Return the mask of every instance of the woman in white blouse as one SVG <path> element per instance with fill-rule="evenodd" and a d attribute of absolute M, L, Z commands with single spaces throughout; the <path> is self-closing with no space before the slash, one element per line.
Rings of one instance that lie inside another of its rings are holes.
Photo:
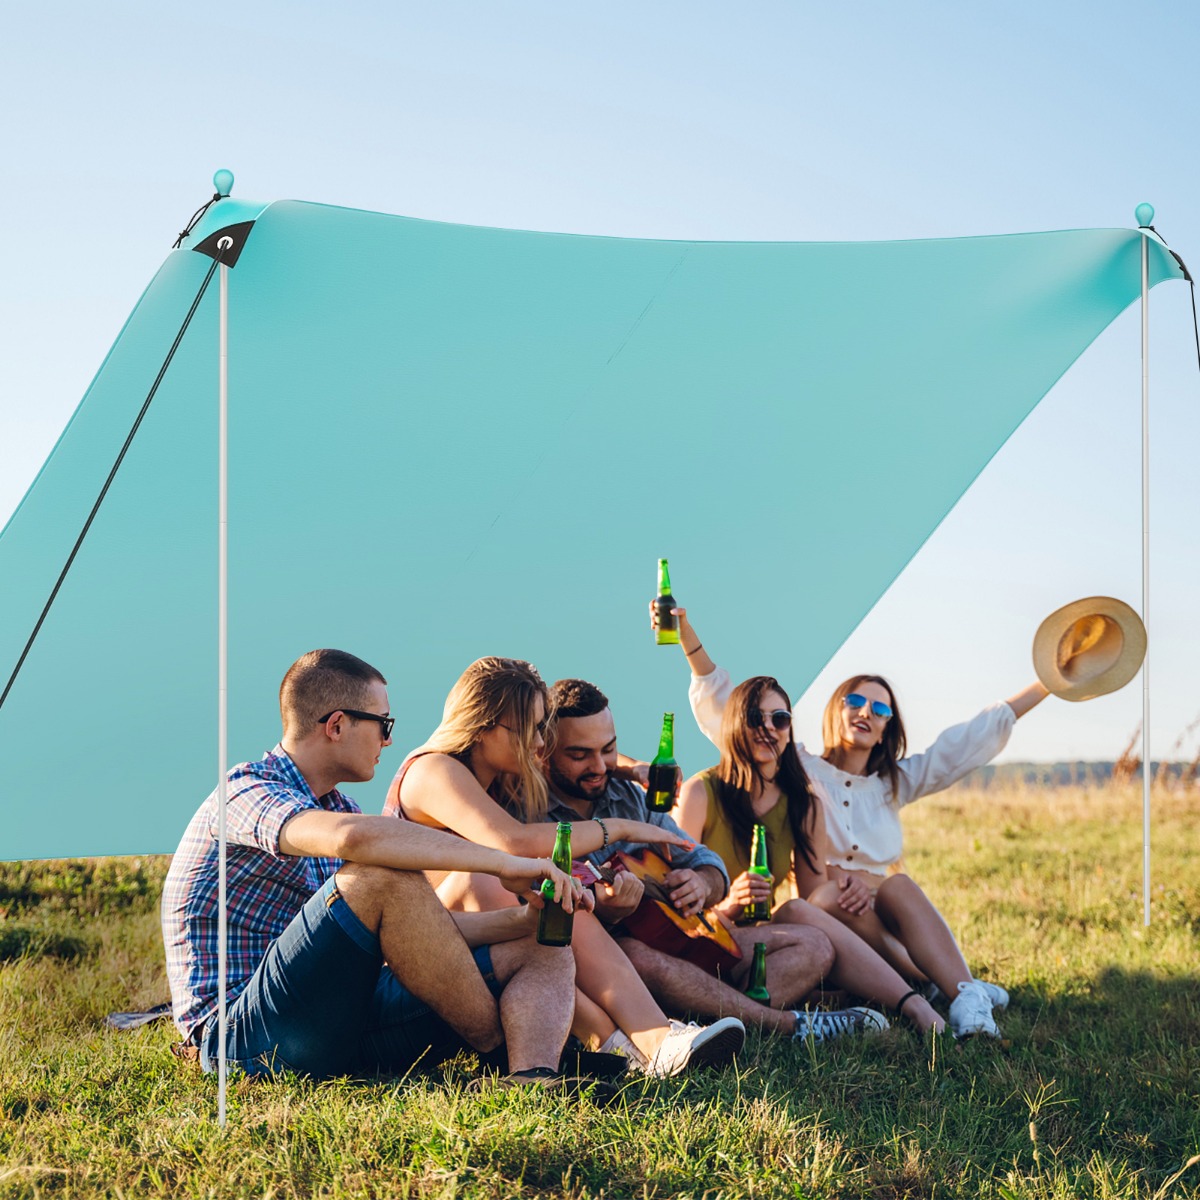
<path fill-rule="evenodd" d="M 992 1011 L 1007 1007 L 1008 994 L 999 986 L 974 979 L 948 925 L 917 883 L 903 873 L 888 873 L 901 856 L 903 840 L 898 810 L 908 803 L 945 788 L 976 767 L 989 761 L 1004 748 L 1015 722 L 1050 693 L 1036 682 L 1006 701 L 994 704 L 971 720 L 944 731 L 926 752 L 906 757 L 904 726 L 890 685 L 879 676 L 857 675 L 844 682 L 833 694 L 823 717 L 824 751 L 817 757 L 796 741 L 796 751 L 824 807 L 826 877 L 807 897 L 855 931 L 902 975 L 916 983 L 931 980 L 950 1000 L 950 1027 L 957 1036 L 976 1034 L 1000 1036 Z M 688 697 L 700 728 L 715 744 L 719 737 L 722 713 L 734 686 L 727 671 L 715 666 L 682 608 L 678 610 L 682 648 L 693 674 Z"/>

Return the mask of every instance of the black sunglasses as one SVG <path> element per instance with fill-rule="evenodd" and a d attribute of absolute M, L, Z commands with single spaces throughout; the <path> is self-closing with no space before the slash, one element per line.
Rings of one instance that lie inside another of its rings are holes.
<path fill-rule="evenodd" d="M 792 724 L 792 715 L 787 709 L 778 709 L 768 712 L 756 708 L 750 710 L 747 715 L 747 725 L 753 729 L 769 723 L 777 732 L 785 730 Z"/>
<path fill-rule="evenodd" d="M 331 711 L 318 720 L 318 724 L 324 724 L 338 712 L 356 719 L 373 721 L 379 724 L 382 734 L 382 738 L 385 742 L 390 738 L 395 722 L 395 718 L 378 714 L 348 709 L 339 709 Z"/>

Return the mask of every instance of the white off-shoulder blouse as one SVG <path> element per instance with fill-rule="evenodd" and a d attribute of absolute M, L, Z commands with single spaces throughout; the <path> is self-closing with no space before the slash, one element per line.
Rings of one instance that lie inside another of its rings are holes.
<path fill-rule="evenodd" d="M 831 865 L 883 875 L 900 858 L 904 843 L 898 810 L 915 800 L 948 787 L 975 768 L 988 762 L 1005 747 L 1017 718 L 1009 705 L 1002 701 L 989 706 L 972 719 L 944 730 L 927 750 L 900 760 L 898 786 L 894 794 L 889 780 L 879 775 L 859 776 L 842 771 L 796 743 L 800 759 L 824 807 L 828 844 L 826 859 Z M 734 686 L 727 671 L 719 667 L 706 676 L 693 676 L 688 692 L 692 711 L 703 734 L 717 743 L 722 714 Z"/>

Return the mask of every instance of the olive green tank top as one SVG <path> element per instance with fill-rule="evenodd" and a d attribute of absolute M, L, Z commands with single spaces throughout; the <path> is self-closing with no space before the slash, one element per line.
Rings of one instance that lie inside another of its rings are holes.
<path fill-rule="evenodd" d="M 795 843 L 787 815 L 786 801 L 782 796 L 772 809 L 758 819 L 767 829 L 768 855 L 774 886 L 771 903 L 772 910 L 788 900 L 800 898 L 794 870 Z M 749 869 L 749 846 L 737 846 L 732 827 L 724 813 L 717 796 L 718 775 L 715 767 L 700 774 L 706 789 L 708 803 L 702 842 L 721 857 L 732 880 Z"/>

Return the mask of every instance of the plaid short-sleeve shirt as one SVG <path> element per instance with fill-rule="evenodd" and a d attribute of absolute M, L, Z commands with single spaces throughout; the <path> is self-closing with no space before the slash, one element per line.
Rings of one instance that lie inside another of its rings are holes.
<path fill-rule="evenodd" d="M 230 1003 L 244 988 L 269 947 L 318 888 L 343 865 L 341 859 L 286 856 L 279 852 L 279 835 L 286 821 L 309 807 L 350 814 L 361 811 L 352 800 L 336 789 L 318 798 L 280 744 L 257 762 L 240 764 L 228 773 L 227 834 L 228 959 L 226 992 Z M 218 988 L 218 814 L 216 791 L 203 802 L 185 831 L 165 880 L 161 916 L 174 1021 L 186 1039 L 216 1009 Z"/>

